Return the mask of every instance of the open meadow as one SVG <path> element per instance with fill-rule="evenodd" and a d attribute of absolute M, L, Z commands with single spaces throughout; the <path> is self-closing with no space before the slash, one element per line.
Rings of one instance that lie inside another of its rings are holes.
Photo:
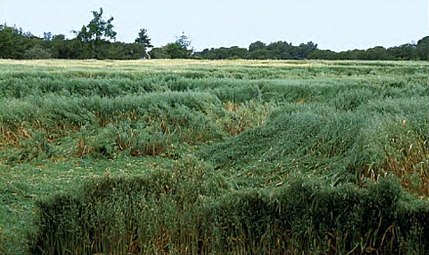
<path fill-rule="evenodd" d="M 429 109 L 428 62 L 374 61 L 244 61 L 162 60 L 138 61 L 71 61 L 59 60 L 25 61 L 0 60 L 0 254 L 429 254 Z"/>

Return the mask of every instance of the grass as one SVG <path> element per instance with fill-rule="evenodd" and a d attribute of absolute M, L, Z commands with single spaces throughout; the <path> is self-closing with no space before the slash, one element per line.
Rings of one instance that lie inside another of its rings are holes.
<path fill-rule="evenodd" d="M 0 254 L 91 254 L 98 253 L 185 254 L 218 253 L 241 254 L 315 253 L 328 254 L 389 254 L 393 253 L 424 254 L 429 250 L 428 207 L 429 160 L 428 145 L 427 76 L 428 64 L 424 62 L 306 61 L 207 61 L 185 60 L 121 61 L 67 61 L 61 60 L 27 61 L 0 60 L 0 217 Z M 365 222 L 370 214 L 372 221 Z"/>

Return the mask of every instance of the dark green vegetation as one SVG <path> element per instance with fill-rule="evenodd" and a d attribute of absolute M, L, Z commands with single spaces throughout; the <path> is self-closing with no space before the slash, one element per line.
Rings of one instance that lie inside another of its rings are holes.
<path fill-rule="evenodd" d="M 74 31 L 75 38 L 67 39 L 63 34 L 55 35 L 49 32 L 45 33 L 42 39 L 28 32 L 24 32 L 21 28 L 0 25 L 0 58 L 13 59 L 48 59 L 52 58 L 65 59 L 117 59 L 121 60 L 147 58 L 166 59 L 186 59 L 190 58 L 201 59 L 259 59 L 292 60 L 313 59 L 336 60 L 429 60 L 429 36 L 422 38 L 416 43 L 408 43 L 386 49 L 382 46 L 378 46 L 364 50 L 353 50 L 338 52 L 327 50 L 318 49 L 314 42 L 302 43 L 296 46 L 284 41 L 273 42 L 268 44 L 258 41 L 251 43 L 248 48 L 240 48 L 236 46 L 206 49 L 200 52 L 194 52 L 189 38 L 184 33 L 174 41 L 163 46 L 153 48 L 147 29 L 141 28 L 133 44 L 115 41 L 116 33 L 113 23 L 113 16 L 106 20 L 103 16 L 103 9 L 98 10 L 92 12 L 93 18 L 78 31 Z M 151 52 L 146 52 L 151 48 Z"/>
<path fill-rule="evenodd" d="M 255 42 L 250 44 L 248 48 L 240 48 L 236 46 L 227 48 L 226 47 L 206 49 L 200 52 L 195 52 L 193 57 L 200 59 L 313 59 L 336 60 L 429 60 L 429 37 L 427 36 L 414 43 L 408 43 L 393 47 L 387 48 L 378 46 L 364 50 L 358 50 L 358 49 L 339 52 L 335 52 L 330 50 L 318 49 L 317 44 L 312 42 L 302 43 L 298 45 L 294 45 L 285 41 L 278 41 L 267 44 L 260 41 Z"/>
<path fill-rule="evenodd" d="M 0 253 L 55 254 L 276 254 L 427 254 L 429 250 L 429 201 L 428 105 L 427 62 L 206 61 L 182 61 L 129 62 L 105 61 L 0 61 L 0 235 Z"/>
<path fill-rule="evenodd" d="M 147 35 L 146 29 L 141 29 L 134 43 L 115 42 L 116 34 L 113 23 L 114 19 L 113 16 L 106 20 L 103 16 L 103 9 L 98 10 L 92 12 L 93 18 L 78 31 L 73 31 L 76 37 L 72 39 L 68 39 L 62 34 L 54 35 L 50 32 L 45 32 L 43 38 L 38 37 L 29 32 L 25 32 L 20 28 L 7 26 L 6 24 L 0 26 L 0 58 L 19 59 L 48 59 L 52 58 L 67 59 L 139 59 L 145 57 L 147 47 L 151 47 L 150 39 Z"/>

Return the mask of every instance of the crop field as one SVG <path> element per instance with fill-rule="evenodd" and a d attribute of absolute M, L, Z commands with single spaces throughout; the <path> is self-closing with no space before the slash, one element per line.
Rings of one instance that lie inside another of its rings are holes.
<path fill-rule="evenodd" d="M 298 61 L 240 61 L 164 60 L 136 61 L 70 61 L 60 60 L 26 61 L 0 60 L 0 254 L 429 254 L 429 109 L 428 62 Z"/>

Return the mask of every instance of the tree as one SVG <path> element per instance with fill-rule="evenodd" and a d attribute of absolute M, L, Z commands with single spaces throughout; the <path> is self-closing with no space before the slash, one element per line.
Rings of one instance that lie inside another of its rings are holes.
<path fill-rule="evenodd" d="M 416 47 L 417 55 L 420 60 L 429 60 L 429 36 L 427 36 L 418 41 Z"/>
<path fill-rule="evenodd" d="M 165 47 L 161 47 L 153 48 L 149 53 L 149 54 L 152 58 L 159 59 L 167 59 L 172 57 L 168 55 L 167 55 L 166 51 L 166 47 L 164 46 Z"/>
<path fill-rule="evenodd" d="M 188 36 L 186 36 L 184 32 L 182 32 L 182 36 L 178 37 L 175 43 L 171 43 L 166 45 L 167 51 L 166 49 L 167 54 L 171 56 L 171 58 L 188 58 L 192 55 L 193 49 L 194 48 L 190 48 L 191 42 Z"/>
<path fill-rule="evenodd" d="M 411 43 L 406 43 L 408 44 L 403 44 L 399 46 L 389 48 L 388 50 L 389 54 L 393 56 L 395 58 L 393 59 L 402 60 L 411 60 L 416 59 L 417 55 L 416 54 L 416 45 Z"/>
<path fill-rule="evenodd" d="M 316 44 L 311 41 L 310 41 L 306 43 L 301 43 L 296 49 L 296 51 L 294 55 L 294 58 L 299 59 L 306 59 L 308 58 L 310 53 L 315 50 L 317 49 L 317 44 Z"/>
<path fill-rule="evenodd" d="M 18 35 L 16 29 L 9 27 L 6 25 L 0 25 L 0 58 L 14 58 L 16 53 L 19 49 L 16 48 L 15 42 L 16 38 Z"/>
<path fill-rule="evenodd" d="M 187 50 L 190 50 L 192 53 L 193 49 L 191 48 L 192 49 L 187 49 L 190 47 L 191 43 L 191 42 L 188 36 L 187 37 L 183 31 L 181 36 L 177 38 L 176 43 L 180 45 L 183 48 Z"/>
<path fill-rule="evenodd" d="M 179 59 L 177 58 L 183 59 L 190 58 L 192 54 L 193 50 L 192 48 L 189 49 L 191 42 L 187 36 L 183 33 L 182 34 L 182 35 L 175 40 L 177 41 L 168 44 L 160 48 L 156 48 L 152 49 L 151 54 L 154 58 L 166 58 Z"/>
<path fill-rule="evenodd" d="M 147 33 L 147 30 L 143 28 L 142 28 L 138 34 L 138 36 L 135 40 L 135 44 L 136 43 L 143 45 L 146 48 L 151 48 L 154 46 L 152 45 L 151 44 L 151 40 Z"/>
<path fill-rule="evenodd" d="M 77 39 L 79 39 L 84 46 L 87 42 L 90 46 L 90 57 L 100 58 L 104 58 L 100 52 L 102 45 L 106 43 L 116 39 L 116 33 L 113 29 L 114 27 L 112 23 L 114 19 L 113 17 L 109 18 L 106 22 L 103 17 L 103 8 L 100 8 L 99 12 L 93 10 L 93 18 L 88 25 L 82 27 L 80 31 L 74 31 L 77 35 Z"/>
<path fill-rule="evenodd" d="M 83 26 L 81 30 L 77 33 L 77 37 L 84 41 L 98 41 L 105 40 L 107 41 L 116 39 L 116 33 L 113 29 L 114 27 L 112 23 L 114 19 L 113 17 L 109 18 L 106 22 L 102 17 L 103 13 L 103 8 L 100 8 L 99 12 L 93 10 L 93 18 L 87 26 Z"/>
<path fill-rule="evenodd" d="M 311 59 L 319 59 L 330 60 L 334 60 L 338 59 L 338 53 L 335 52 L 330 50 L 325 50 L 315 49 L 314 51 L 310 52 L 308 58 Z"/>
<path fill-rule="evenodd" d="M 51 32 L 44 32 L 44 33 L 43 37 L 44 41 L 51 41 L 53 36 Z"/>
<path fill-rule="evenodd" d="M 366 50 L 366 59 L 369 60 L 391 60 L 395 58 L 382 46 L 376 46 L 378 47 L 371 48 Z"/>
<path fill-rule="evenodd" d="M 143 54 L 140 56 L 142 57 L 144 56 L 149 59 L 151 58 L 147 51 L 148 48 L 152 48 L 154 46 L 151 44 L 151 40 L 147 33 L 147 29 L 143 28 L 139 30 L 138 36 L 135 40 L 135 43 L 143 49 Z"/>
<path fill-rule="evenodd" d="M 255 51 L 265 49 L 266 45 L 266 44 L 260 41 L 258 41 L 251 43 L 249 46 L 249 51 Z"/>
<path fill-rule="evenodd" d="M 191 54 L 191 52 L 189 51 L 183 46 L 178 42 L 173 42 L 175 43 L 169 43 L 164 47 L 165 49 L 165 53 L 169 58 L 178 59 L 176 58 L 184 59 L 189 58 Z"/>
<path fill-rule="evenodd" d="M 0 58 L 4 58 L 21 59 L 23 58 L 26 51 L 38 43 L 39 39 L 28 32 L 25 34 L 21 28 L 7 26 L 5 23 L 4 25 L 0 25 Z"/>
<path fill-rule="evenodd" d="M 292 54 L 291 54 L 294 47 L 291 43 L 287 43 L 286 41 L 279 41 L 271 43 L 266 47 L 270 52 L 270 59 L 292 59 Z"/>

